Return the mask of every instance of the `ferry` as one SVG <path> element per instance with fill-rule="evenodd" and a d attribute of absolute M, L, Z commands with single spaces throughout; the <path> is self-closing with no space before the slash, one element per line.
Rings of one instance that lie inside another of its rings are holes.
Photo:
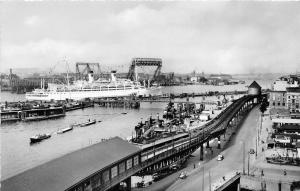
<path fill-rule="evenodd" d="M 26 93 L 25 98 L 30 101 L 36 100 L 41 101 L 64 100 L 70 99 L 75 100 L 81 100 L 87 98 L 92 98 L 115 97 L 121 97 L 133 95 L 147 95 L 148 91 L 145 86 L 141 85 L 139 82 L 126 79 L 117 79 L 115 75 L 116 71 L 111 71 L 111 78 L 108 80 L 99 79 L 94 81 L 93 72 L 91 71 L 88 75 L 88 81 L 84 80 L 77 80 L 72 84 L 66 83 L 68 84 L 59 84 L 49 83 L 46 90 L 42 84 L 40 89 L 36 89 L 31 92 Z"/>
<path fill-rule="evenodd" d="M 52 136 L 49 134 L 40 134 L 36 135 L 30 138 L 30 143 L 34 143 L 42 141 L 42 140 L 50 138 Z"/>

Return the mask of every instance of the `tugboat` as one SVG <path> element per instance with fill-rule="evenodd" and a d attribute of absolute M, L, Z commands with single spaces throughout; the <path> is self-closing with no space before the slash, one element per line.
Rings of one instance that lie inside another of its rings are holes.
<path fill-rule="evenodd" d="M 52 136 L 49 134 L 40 134 L 36 135 L 30 138 L 30 143 L 36 143 L 42 141 L 42 140 L 50 138 Z"/>
<path fill-rule="evenodd" d="M 71 127 L 69 127 L 62 129 L 57 132 L 58 134 L 62 134 L 69 131 L 73 130 L 73 129 L 72 125 Z"/>

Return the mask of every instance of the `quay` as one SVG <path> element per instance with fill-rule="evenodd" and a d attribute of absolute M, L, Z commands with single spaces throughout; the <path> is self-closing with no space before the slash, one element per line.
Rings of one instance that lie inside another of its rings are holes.
<path fill-rule="evenodd" d="M 167 98 L 171 98 L 172 99 L 176 98 L 180 98 L 193 97 L 191 98 L 197 97 L 214 96 L 228 95 L 232 95 L 245 94 L 248 92 L 246 91 L 227 91 L 223 92 L 215 91 L 207 91 L 209 92 L 199 93 L 173 93 L 165 94 L 161 97 Z M 151 99 L 151 96 L 150 97 Z"/>
<path fill-rule="evenodd" d="M 115 99 L 112 98 L 108 99 L 95 99 L 93 102 L 97 104 L 101 107 L 117 107 L 133 109 L 139 109 L 140 107 L 140 102 L 141 101 L 130 98 L 123 98 Z"/>
<path fill-rule="evenodd" d="M 37 108 L 26 110 L 17 110 L 5 111 L 1 111 L 1 123 L 11 122 L 24 121 L 30 121 L 43 120 L 55 118 L 64 117 L 65 115 L 65 109 L 62 107 L 52 107 L 48 108 Z"/>
<path fill-rule="evenodd" d="M 1 107 L 1 123 L 11 122 L 24 121 L 24 122 L 29 121 L 43 120 L 61 117 L 64 117 L 66 112 L 73 111 L 73 110 L 82 109 L 90 107 L 94 107 L 94 101 L 81 101 L 79 102 L 56 102 L 58 103 L 52 102 L 9 102 L 11 103 L 5 102 Z"/>
<path fill-rule="evenodd" d="M 200 147 L 200 152 L 203 157 L 203 145 L 212 139 L 216 138 L 220 139 L 221 134 L 225 131 L 227 127 L 237 124 L 237 121 L 242 119 L 255 105 L 259 103 L 260 96 L 248 95 L 237 100 L 229 106 L 217 117 L 207 124 L 189 134 L 189 136 L 160 146 L 156 145 L 151 146 L 145 150 L 118 138 L 116 138 L 87 147 L 36 167 L 2 181 L 2 190 L 17 190 L 21 191 L 29 190 L 33 191 L 40 190 L 66 190 L 70 191 L 89 190 L 117 190 L 122 186 L 126 191 L 131 189 L 131 177 L 141 171 L 150 172 L 169 166 L 178 161 L 188 156 Z"/>

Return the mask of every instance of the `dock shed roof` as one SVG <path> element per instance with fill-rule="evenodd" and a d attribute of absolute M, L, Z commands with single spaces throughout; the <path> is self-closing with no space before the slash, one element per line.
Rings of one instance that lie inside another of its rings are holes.
<path fill-rule="evenodd" d="M 118 137 L 113 138 L 93 145 L 68 154 L 31 169 L 2 181 L 1 186 L 2 191 L 52 191 L 65 190 L 96 172 L 120 160 L 141 151 L 138 147 L 127 142 Z"/>

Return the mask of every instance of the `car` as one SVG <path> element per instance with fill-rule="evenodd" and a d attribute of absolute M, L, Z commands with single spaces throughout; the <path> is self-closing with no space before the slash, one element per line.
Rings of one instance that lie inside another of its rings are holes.
<path fill-rule="evenodd" d="M 217 159 L 218 161 L 222 161 L 224 158 L 224 156 L 220 154 L 221 155 L 218 155 Z"/>
<path fill-rule="evenodd" d="M 185 179 L 187 176 L 186 172 L 181 172 L 179 176 L 180 179 Z"/>
<path fill-rule="evenodd" d="M 170 174 L 170 171 L 164 171 L 166 172 L 161 172 L 157 173 L 159 172 L 153 174 L 152 177 L 154 182 L 158 181 L 162 179 Z"/>
<path fill-rule="evenodd" d="M 250 149 L 249 154 L 255 154 L 255 153 L 254 149 Z"/>
<path fill-rule="evenodd" d="M 171 171 L 172 170 L 176 170 L 175 171 L 179 169 L 179 166 L 177 164 L 173 164 L 169 167 Z"/>

